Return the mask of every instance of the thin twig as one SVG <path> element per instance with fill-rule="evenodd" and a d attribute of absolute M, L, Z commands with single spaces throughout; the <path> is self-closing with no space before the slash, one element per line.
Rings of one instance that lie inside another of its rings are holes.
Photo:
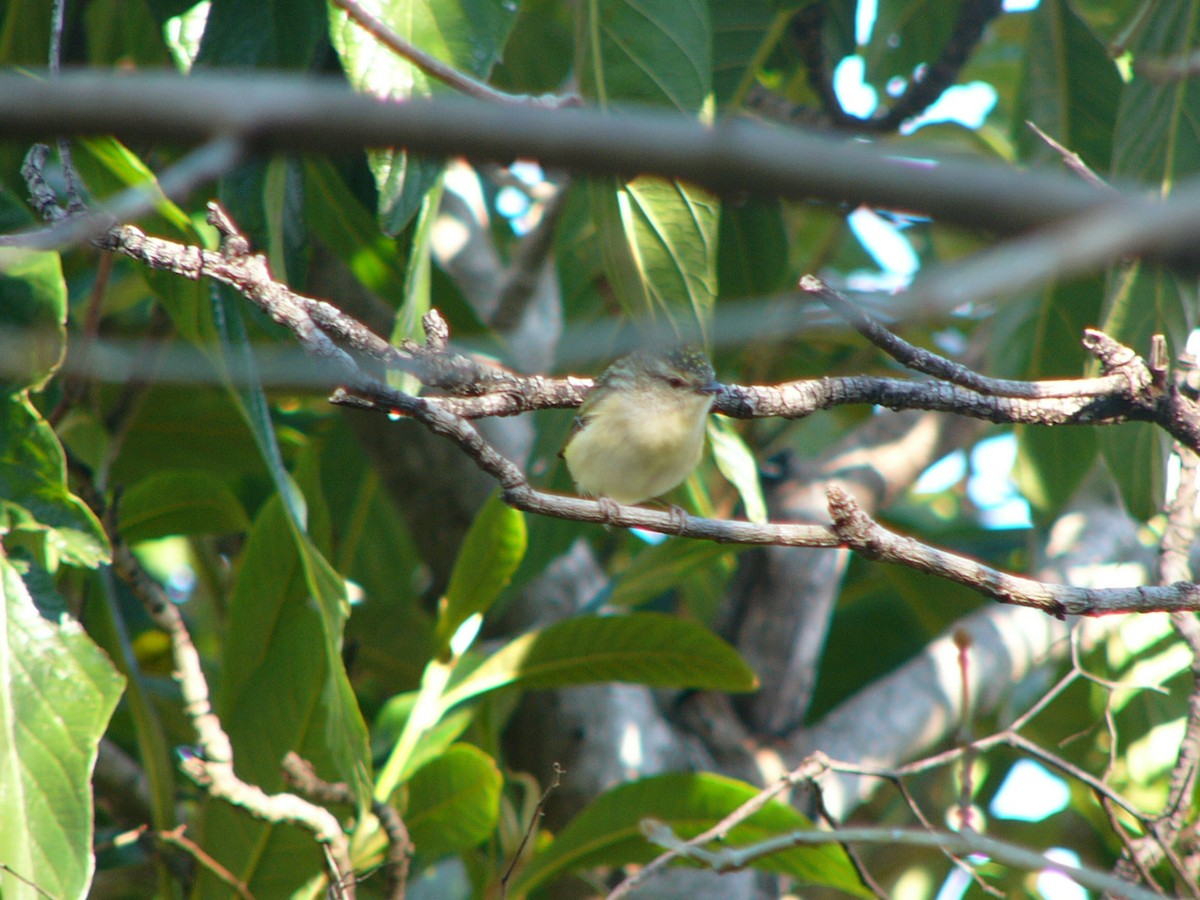
<path fill-rule="evenodd" d="M 990 378 L 926 349 L 917 347 L 904 340 L 815 275 L 808 274 L 799 279 L 798 287 L 801 292 L 815 296 L 869 341 L 908 368 L 987 395 L 1026 399 L 1055 398 L 1110 395 L 1125 384 L 1121 375 L 1108 375 L 1096 378 L 1033 382 Z"/>
<path fill-rule="evenodd" d="M 500 880 L 500 892 L 502 900 L 507 899 L 509 882 L 531 837 L 536 831 L 539 822 L 544 814 L 545 805 L 552 792 L 560 786 L 562 776 L 566 772 L 556 761 L 553 765 L 553 778 L 541 795 L 531 816 L 522 838 Z"/>
<path fill-rule="evenodd" d="M 1115 189 L 1106 181 L 1094 172 L 1083 160 L 1078 153 L 1067 148 L 1044 132 L 1040 127 L 1030 120 L 1026 120 L 1026 125 L 1045 143 L 1052 149 L 1059 154 L 1066 166 L 1085 181 L 1095 187 L 1115 193 Z"/>
<path fill-rule="evenodd" d="M 388 841 L 388 850 L 385 862 L 387 885 L 384 895 L 390 900 L 404 900 L 411 856 L 413 848 L 406 825 L 397 811 L 388 804 L 373 799 L 370 810 L 378 819 Z M 294 752 L 288 752 L 283 761 L 284 776 L 298 790 L 318 802 L 355 806 L 356 799 L 348 784 L 341 782 L 328 782 L 318 777 L 311 763 Z"/>
<path fill-rule="evenodd" d="M 246 883 L 236 876 L 195 842 L 186 836 L 186 825 L 180 825 L 169 831 L 157 832 L 154 836 L 163 842 L 177 847 L 195 858 L 197 862 L 223 882 L 228 885 L 244 900 L 254 900 L 254 896 Z"/>
<path fill-rule="evenodd" d="M 951 159 L 926 162 L 898 157 L 894 148 L 850 143 L 811 133 L 732 120 L 708 125 L 658 113 L 630 111 L 615 117 L 596 110 L 472 103 L 453 97 L 394 103 L 351 92 L 343 83 L 238 74 L 235 78 L 197 72 L 186 78 L 144 74 L 105 76 L 93 71 L 41 82 L 24 76 L 0 75 L 0 136 L 38 139 L 47 133 L 112 134 L 127 140 L 160 140 L 183 145 L 208 142 L 218 133 L 250 140 L 256 152 L 346 152 L 368 146 L 401 146 L 413 153 L 437 157 L 465 155 L 473 160 L 509 163 L 513 158 L 537 159 L 544 168 L 601 174 L 644 173 L 688 180 L 724 194 L 747 192 L 920 212 L 945 223 L 984 228 L 993 233 L 1016 234 L 1103 206 L 1111 197 L 1066 175 Z M 1194 248 L 1196 228 L 1172 233 L 1154 232 L 1151 248 L 1159 259 Z M 1127 192 L 1123 201 L 1157 215 L 1174 207 L 1175 199 L 1160 201 Z M 1134 246 L 1121 248 L 1117 256 L 1147 247 L 1137 236 L 1129 236 Z"/>
<path fill-rule="evenodd" d="M 241 140 L 232 138 L 217 138 L 191 152 L 158 175 L 156 182 L 130 187 L 90 213 L 59 215 L 52 225 L 45 228 L 0 236 L 0 246 L 15 246 L 43 250 L 59 249 L 88 241 L 100 241 L 121 222 L 133 221 L 153 211 L 164 197 L 183 198 L 199 185 L 224 175 L 242 160 L 246 148 Z M 28 184 L 31 176 L 24 167 L 21 171 Z"/>
<path fill-rule="evenodd" d="M 1159 900 L 1158 895 L 1139 886 L 1087 867 L 1071 865 L 1020 846 L 972 832 L 955 833 L 918 831 L 892 828 L 842 828 L 829 831 L 797 831 L 747 846 L 710 851 L 697 848 L 677 837 L 667 824 L 647 820 L 643 825 L 644 834 L 654 843 L 679 851 L 680 855 L 721 872 L 741 869 L 767 856 L 799 846 L 835 843 L 877 843 L 948 849 L 962 855 L 983 854 L 995 862 L 1030 871 L 1048 870 L 1063 874 L 1082 886 L 1112 893 L 1135 900 Z"/>

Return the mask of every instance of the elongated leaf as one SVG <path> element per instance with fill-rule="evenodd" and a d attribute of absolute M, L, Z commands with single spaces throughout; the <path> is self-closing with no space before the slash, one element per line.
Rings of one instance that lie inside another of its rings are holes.
<path fill-rule="evenodd" d="M 518 876 L 513 891 L 522 897 L 567 873 L 595 867 L 643 863 L 658 855 L 662 849 L 649 843 L 641 832 L 641 820 L 649 817 L 664 823 L 685 839 L 699 834 L 759 792 L 756 787 L 728 778 L 709 774 L 673 773 L 622 785 L 603 795 L 580 814 Z M 756 867 L 789 875 L 803 884 L 830 887 L 855 896 L 873 896 L 862 884 L 844 850 L 835 846 L 796 848 L 758 861 Z M 739 847 L 793 831 L 812 828 L 812 822 L 790 807 L 773 801 L 733 829 L 724 844 Z"/>
<path fill-rule="evenodd" d="M 3 326 L 3 353 L 5 365 L 0 373 L 0 394 L 24 388 L 40 390 L 58 367 L 65 351 L 67 294 L 58 253 L 38 253 L 0 246 L 0 322 Z"/>
<path fill-rule="evenodd" d="M 326 775 L 337 773 L 324 738 L 329 713 L 320 702 L 322 687 L 328 676 L 321 617 L 308 599 L 298 552 L 280 500 L 275 497 L 262 509 L 248 538 L 230 604 L 223 676 L 216 709 L 231 740 L 239 777 L 271 793 L 282 788 L 280 762 L 289 749 L 297 752 Z M 201 817 L 206 849 L 248 884 L 256 895 L 285 896 L 323 869 L 319 850 L 306 833 L 260 821 L 222 801 L 206 800 Z M 200 897 L 226 897 L 229 887 L 207 872 L 201 872 L 196 893 Z"/>
<path fill-rule="evenodd" d="M 739 204 L 723 203 L 720 214 L 718 258 L 719 288 L 722 299 L 766 295 L 782 289 L 788 280 L 788 239 L 783 219 L 782 205 L 778 199 L 753 199 Z"/>
<path fill-rule="evenodd" d="M 670 540 L 642 551 L 616 581 L 606 602 L 615 607 L 632 607 L 651 601 L 666 591 L 678 586 L 687 574 L 695 571 L 730 553 L 732 549 L 711 542 L 680 540 Z"/>
<path fill-rule="evenodd" d="M 255 66 L 271 68 L 305 68 L 311 63 L 313 54 L 324 32 L 325 22 L 324 4 L 316 0 L 213 0 L 196 63 L 209 65 L 240 66 Z"/>
<path fill-rule="evenodd" d="M 775 12 L 769 0 L 746 0 L 736 3 L 708 0 L 712 31 L 713 56 L 712 65 L 712 85 L 714 96 L 719 107 L 741 103 L 743 92 L 755 81 L 756 69 L 773 46 L 781 30 L 775 26 L 790 19 L 792 11 Z"/>
<path fill-rule="evenodd" d="M 470 616 L 487 611 L 510 580 L 524 555 L 527 538 L 524 515 L 503 502 L 497 494 L 493 494 L 472 523 L 455 563 L 446 593 L 441 602 L 435 635 L 439 654 L 446 651 L 455 632 Z"/>
<path fill-rule="evenodd" d="M 171 535 L 240 533 L 249 527 L 249 520 L 244 509 L 226 481 L 202 471 L 157 473 L 137 483 L 123 495 L 120 508 L 122 537 L 130 543 Z"/>
<path fill-rule="evenodd" d="M 1196 103 L 1194 79 L 1179 79 L 1160 84 L 1139 75 L 1124 87 L 1119 108 L 1114 146 L 1114 175 L 1154 186 L 1164 196 L 1189 175 L 1200 173 L 1200 104 Z M 1151 335 L 1165 335 L 1171 355 L 1181 351 L 1188 334 L 1197 322 L 1197 287 L 1195 279 L 1179 278 L 1159 265 L 1138 261 L 1110 279 L 1110 294 L 1103 329 L 1141 354 L 1149 352 Z M 1143 519 L 1157 512 L 1163 500 L 1165 437 L 1145 426 L 1129 425 L 1102 431 L 1101 444 L 1108 465 L 1121 490 L 1122 499 L 1131 513 Z M 1191 51 L 1200 41 L 1200 4 L 1195 0 L 1152 6 L 1142 16 L 1129 44 L 1136 61 L 1158 60 Z"/>
<path fill-rule="evenodd" d="M 489 658 L 442 699 L 444 708 L 500 688 L 516 685 L 526 688 L 548 688 L 608 681 L 623 681 L 661 687 L 687 687 L 729 691 L 750 691 L 757 686 L 756 676 L 729 645 L 699 624 L 664 614 L 637 613 L 612 617 L 582 617 L 562 622 L 518 638 Z"/>
<path fill-rule="evenodd" d="M 597 180 L 589 193 L 605 270 L 620 302 L 629 313 L 643 317 L 662 313 L 691 341 L 705 333 L 716 294 L 717 199 L 704 190 L 654 177 L 642 176 L 622 185 L 611 180 Z M 683 7 L 669 0 L 630 3 L 625 0 L 588 0 L 579 5 L 580 84 L 582 93 L 603 108 L 626 102 L 672 107 L 690 116 L 699 113 L 711 90 L 711 25 L 706 2 L 688 0 Z"/>
<path fill-rule="evenodd" d="M 311 228 L 319 234 L 324 243 L 346 263 L 360 282 L 395 308 L 400 307 L 403 301 L 404 266 L 400 251 L 395 240 L 381 233 L 374 217 L 349 190 L 336 169 L 326 159 L 305 159 L 305 197 Z"/>
<path fill-rule="evenodd" d="M 169 224 L 180 237 L 194 235 L 192 224 L 186 213 L 162 192 L 152 169 L 122 143 L 111 137 L 83 137 L 78 140 L 78 145 L 85 150 L 95 166 L 102 168 L 112 180 L 102 186 L 108 191 L 116 188 L 137 187 L 154 201 L 154 209 L 164 224 Z M 100 190 L 102 185 L 90 183 L 92 190 Z"/>
<path fill-rule="evenodd" d="M 481 750 L 471 745 L 459 744 L 453 746 L 415 772 L 407 786 L 408 801 L 404 817 L 416 853 L 429 861 L 446 854 L 468 850 L 485 840 L 495 827 L 499 813 L 499 801 L 503 778 L 493 759 Z"/>
<path fill-rule="evenodd" d="M 344 588 L 308 535 L 299 535 L 277 495 L 262 509 L 249 536 L 231 603 L 219 712 L 232 741 L 239 775 L 268 792 L 281 789 L 280 759 L 291 749 L 313 763 L 321 777 L 347 781 L 360 797 L 369 782 L 367 736 L 339 654 L 346 610 Z M 209 849 L 262 896 L 285 896 L 323 870 L 320 849 L 306 832 L 259 821 L 221 801 L 207 801 L 202 818 Z M 323 505 L 312 478 L 312 466 L 307 462 L 298 476 L 307 488 L 312 532 L 320 536 L 329 530 Z M 228 886 L 206 874 L 201 877 L 197 891 L 200 896 L 224 896 Z"/>
<path fill-rule="evenodd" d="M 463 706 L 442 716 L 436 724 L 423 733 L 420 740 L 402 769 L 398 781 L 404 784 L 416 770 L 444 752 L 460 737 L 473 721 L 476 709 L 469 706 Z M 372 751 L 379 756 L 385 756 L 397 743 L 416 702 L 417 691 L 394 696 L 382 709 L 373 724 L 372 733 Z"/>
<path fill-rule="evenodd" d="M 71 565 L 94 567 L 110 559 L 109 545 L 102 527 L 88 507 L 67 489 L 64 451 L 53 430 L 22 394 L 0 399 L 0 534 L 18 532 L 38 544 L 47 568 L 54 569 L 60 561 Z"/>
<path fill-rule="evenodd" d="M 451 15 L 437 0 L 369 0 L 361 5 L 407 42 L 469 76 L 484 80 L 499 59 L 516 17 L 516 4 L 495 0 L 464 0 Z M 330 6 L 330 35 L 350 82 L 356 89 L 384 99 L 402 100 L 431 94 L 446 88 L 383 45 L 349 18 L 343 10 Z M 427 192 L 437 184 L 442 168 L 441 162 L 419 160 L 402 151 L 383 149 L 369 152 L 370 163 L 379 189 L 379 214 L 385 233 L 397 235 L 419 210 Z"/>
<path fill-rule="evenodd" d="M 86 897 L 93 873 L 93 811 L 91 777 L 100 741 L 121 693 L 124 680 L 76 622 L 64 613 L 40 612 L 17 569 L 0 554 L 0 734 L 0 789 L 7 826 L 0 829 L 0 857 L 6 868 L 39 887 L 43 896 L 67 898 Z M 34 890 L 0 869 L 0 892 L 6 897 L 36 897 Z"/>
<path fill-rule="evenodd" d="M 714 457 L 721 472 L 735 487 L 741 497 L 747 519 L 752 522 L 762 523 L 767 521 L 767 512 L 756 461 L 751 450 L 729 420 L 719 417 L 710 417 L 708 423 L 708 433 Z"/>
<path fill-rule="evenodd" d="M 716 265 L 719 200 L 709 192 L 678 182 L 643 176 L 630 181 L 617 196 L 624 232 L 651 306 L 674 316 L 689 310 L 703 332 L 710 319 L 717 292 Z"/>
<path fill-rule="evenodd" d="M 716 296 L 717 284 L 716 271 L 719 201 L 707 191 L 654 177 L 641 176 L 623 186 L 605 178 L 591 182 L 590 198 L 605 271 L 623 308 L 633 317 L 652 317 L 662 312 L 688 340 L 698 340 L 707 330 Z"/>
<path fill-rule="evenodd" d="M 1018 456 L 1014 475 L 1022 492 L 1041 520 L 1047 521 L 1056 516 L 1090 470 L 1098 452 L 1097 430 L 1089 428 L 1040 428 L 1036 426 L 1017 426 Z M 1023 376 L 1028 379 L 1078 377 L 1084 372 L 1088 362 L 1080 339 L 1084 329 L 1097 319 L 1103 294 L 1103 279 L 1094 277 L 1054 286 L 1045 292 L 1034 324 L 1035 332 L 1028 344 L 1031 354 L 1030 364 Z"/>
<path fill-rule="evenodd" d="M 1060 163 L 1058 154 L 1023 123 L 1028 119 L 1060 143 L 1077 153 L 1094 170 L 1104 176 L 1108 173 L 1112 156 L 1114 128 L 1122 85 L 1115 65 L 1101 44 L 1078 18 L 1065 0 L 1044 0 L 1032 14 L 1034 18 L 1023 55 L 1024 67 L 1019 97 L 1015 139 L 1024 159 Z"/>
<path fill-rule="evenodd" d="M 579 65 L 581 94 L 605 108 L 614 103 L 634 103 L 673 107 L 682 112 L 694 114 L 700 111 L 711 89 L 711 26 L 707 4 L 701 0 L 584 0 L 578 6 L 579 45 L 583 51 Z"/>
<path fill-rule="evenodd" d="M 429 311 L 431 303 L 431 244 L 434 226 L 444 188 L 440 173 L 417 205 L 418 211 L 404 274 L 403 299 L 397 313 L 391 336 L 394 345 L 408 338 L 421 343 L 424 338 L 423 316 Z M 414 375 L 404 373 L 391 373 L 392 384 L 407 392 L 417 394 L 421 385 Z"/>

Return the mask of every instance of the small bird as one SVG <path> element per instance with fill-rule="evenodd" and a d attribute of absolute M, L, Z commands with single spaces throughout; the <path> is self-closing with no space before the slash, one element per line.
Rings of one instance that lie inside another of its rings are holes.
<path fill-rule="evenodd" d="M 561 453 L 578 490 L 584 495 L 632 504 L 663 495 L 681 483 L 699 463 L 704 441 L 706 418 L 720 387 L 709 359 L 698 349 L 686 347 L 666 352 L 639 350 L 615 360 L 600 377 L 582 404 L 574 429 Z"/>

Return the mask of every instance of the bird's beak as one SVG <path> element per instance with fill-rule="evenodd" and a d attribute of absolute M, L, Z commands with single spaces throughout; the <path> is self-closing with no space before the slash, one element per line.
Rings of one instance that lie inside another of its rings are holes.
<path fill-rule="evenodd" d="M 721 393 L 723 390 L 723 386 L 718 382 L 714 380 L 697 388 L 697 392 L 704 394 L 711 394 L 715 395 Z"/>

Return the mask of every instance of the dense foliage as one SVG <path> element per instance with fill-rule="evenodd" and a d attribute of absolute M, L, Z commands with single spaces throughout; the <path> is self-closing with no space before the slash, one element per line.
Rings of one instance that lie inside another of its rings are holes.
<path fill-rule="evenodd" d="M 314 896 L 326 889 L 327 859 L 309 829 L 255 817 L 183 774 L 204 771 L 204 745 L 180 689 L 178 651 L 129 571 L 148 571 L 186 620 L 241 780 L 272 794 L 294 790 L 281 765 L 291 751 L 349 791 L 337 811 L 362 894 L 383 896 L 386 840 L 370 800 L 398 810 L 410 839 L 409 897 L 576 896 L 603 893 L 663 850 L 643 837 L 650 817 L 691 838 L 814 753 L 902 776 L 903 793 L 877 779 L 822 781 L 834 823 L 973 828 L 1014 845 L 1067 848 L 1089 870 L 1111 873 L 1124 853 L 1173 892 L 1195 891 L 1193 731 L 1200 732 L 1193 613 L 1129 615 L 1070 628 L 1039 611 L 1018 619 L 966 585 L 829 548 L 746 547 L 636 532 L 514 510 L 461 448 L 408 419 L 331 406 L 332 375 L 231 286 L 185 279 L 88 243 L 39 252 L 0 245 L 0 538 L 0 892 L 5 896 L 229 896 Z M 906 377 L 903 369 L 822 306 L 793 292 L 798 277 L 817 272 L 914 344 L 940 350 L 997 379 L 1079 378 L 1099 371 L 1080 339 L 1093 326 L 1145 356 L 1156 334 L 1179 360 L 1197 316 L 1195 272 L 1133 240 L 1068 277 L 978 285 L 968 264 L 1008 238 L 982 205 L 943 220 L 924 211 L 713 191 L 656 176 L 542 172 L 532 167 L 359 148 L 338 155 L 256 154 L 178 203 L 159 196 L 137 227 L 183 246 L 218 248 L 203 202 L 217 197 L 281 284 L 339 306 L 396 343 L 425 340 L 422 316 L 440 311 L 456 351 L 528 374 L 594 373 L 652 323 L 707 338 L 719 380 L 745 386 L 853 375 Z M 1048 0 L 1019 13 L 975 0 L 881 0 L 869 34 L 855 27 L 856 3 L 698 0 L 378 0 L 369 6 L 405 41 L 519 104 L 570 98 L 617 115 L 628 105 L 702 123 L 738 117 L 875 145 L 909 161 L 962 159 L 1084 178 L 1063 163 L 1068 151 L 1105 182 L 1168 199 L 1200 168 L 1200 100 L 1185 54 L 1200 45 L 1198 0 L 1151 3 Z M 886 526 L 1010 571 L 1101 587 L 1172 580 L 1153 566 L 1169 524 L 1166 505 L 1194 465 L 1168 483 L 1170 438 L 1153 422 L 1048 427 L 851 403 L 797 418 L 712 418 L 706 459 L 672 501 L 706 518 L 824 522 L 826 483 L 837 481 Z M 106 70 L 272 70 L 342 79 L 356 90 L 398 100 L 462 91 L 416 68 L 326 0 L 90 0 L 65 4 L 63 64 Z M 45 171 L 64 197 L 76 171 L 96 204 L 188 158 L 164 135 L 152 142 L 83 135 Z M 843 846 L 794 846 L 752 861 L 753 874 L 687 883 L 694 896 L 769 896 L 795 885 L 872 896 Z M 568 409 L 478 422 L 481 433 L 544 489 L 571 492 L 558 452 L 572 423 Z M 930 848 L 862 845 L 861 864 L 893 898 L 933 896 L 958 863 Z M 0 9 L 0 65 L 15 71 L 44 67 L 55 15 L 51 0 L 29 0 Z M 0 234 L 42 227 L 21 168 L 29 142 L 0 143 Z M 823 810 L 813 796 L 774 800 L 728 833 L 727 847 L 808 829 Z M 994 805 L 1006 777 L 1033 759 L 1059 802 Z M 1003 892 L 1030 890 L 1038 873 L 998 856 L 969 866 Z M 833 76 L 857 60 L 880 105 L 856 117 Z M 977 127 L 938 117 L 937 96 L 953 85 L 961 104 L 994 92 Z M 914 273 L 956 283 L 955 303 L 930 303 Z M 1161 813 L 1176 857 L 1137 842 Z M 898 766 L 999 734 L 935 766 Z M 1044 234 L 1053 253 L 1071 246 L 1071 221 Z M 418 390 L 412 374 L 391 373 L 396 388 Z M 136 563 L 109 566 L 128 547 Z"/>

